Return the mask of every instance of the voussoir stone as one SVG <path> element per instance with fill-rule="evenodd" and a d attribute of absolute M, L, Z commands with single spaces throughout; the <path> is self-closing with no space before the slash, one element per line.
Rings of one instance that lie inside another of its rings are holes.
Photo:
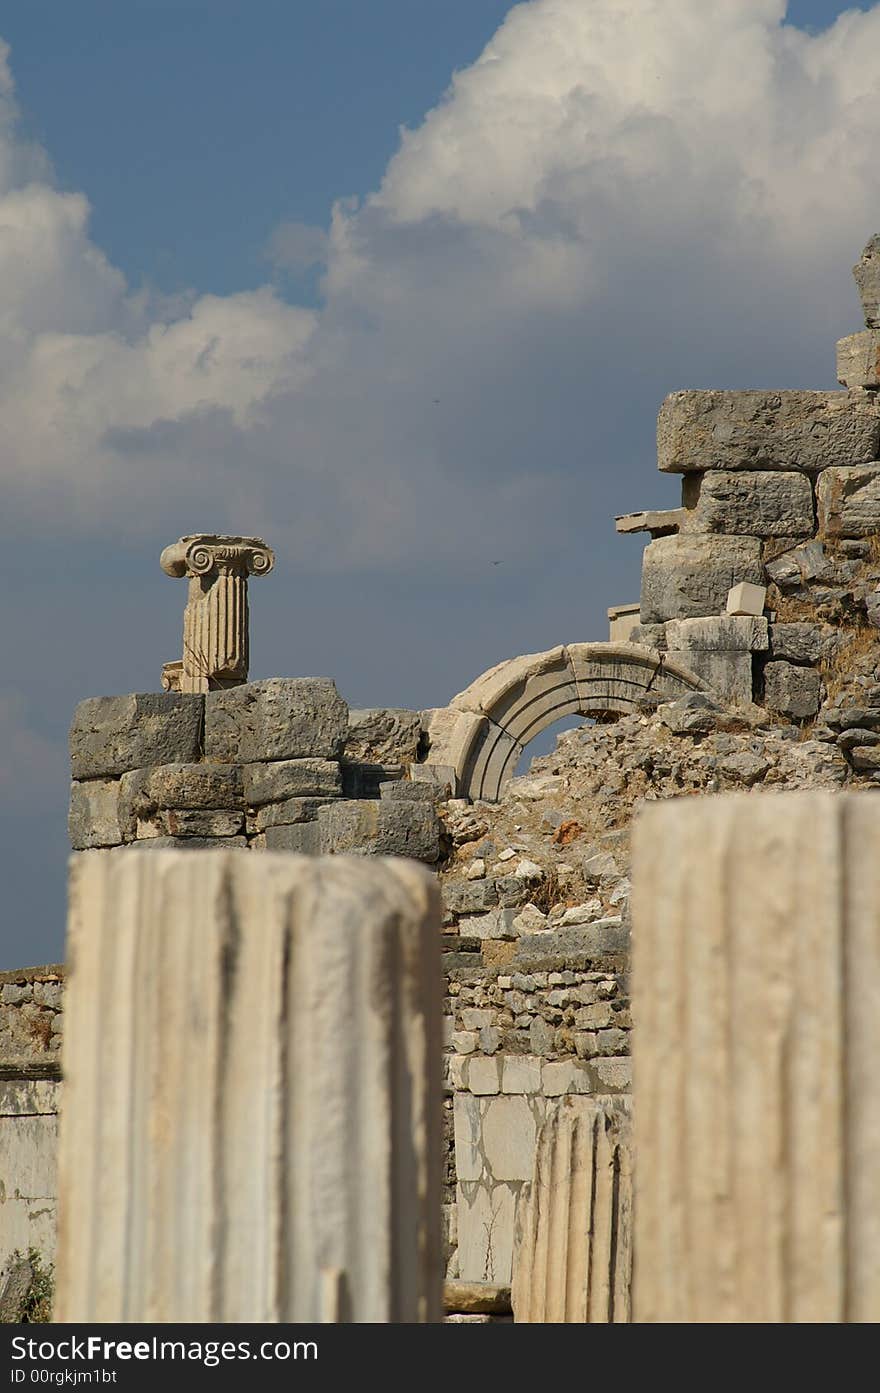
<path fill-rule="evenodd" d="M 204 698 L 197 694 L 147 693 L 110 697 L 92 697 L 80 702 L 75 711 L 69 737 L 72 776 L 76 779 L 117 777 L 132 770 L 154 765 L 198 760 L 201 750 Z"/>
<path fill-rule="evenodd" d="M 258 807 L 264 804 L 286 801 L 291 798 L 335 797 L 342 794 L 342 777 L 339 763 L 331 760 L 319 759 L 295 759 L 272 762 L 247 764 L 242 771 L 245 800 L 249 807 Z"/>
<path fill-rule="evenodd" d="M 666 397 L 658 417 L 658 468 L 666 473 L 711 470 L 802 470 L 814 473 L 829 466 L 858 464 L 877 460 L 880 443 L 880 418 L 872 393 L 857 391 L 680 391 Z"/>
<path fill-rule="evenodd" d="M 302 758 L 336 759 L 343 749 L 348 731 L 348 708 L 331 680 L 322 678 L 285 679 L 275 678 L 209 693 L 205 697 L 205 756 L 223 762 L 251 763 L 268 760 L 288 760 Z"/>
<path fill-rule="evenodd" d="M 756 537 L 696 534 L 687 533 L 658 538 L 645 547 L 642 567 L 641 614 L 642 624 L 650 624 L 675 619 L 717 615 L 724 610 L 728 592 L 740 580 L 762 585 L 763 577 L 760 540 Z"/>
<path fill-rule="evenodd" d="M 789 471 L 744 471 L 708 470 L 704 473 L 685 476 L 683 493 L 689 512 L 689 530 L 762 537 L 789 536 L 800 537 L 813 531 L 814 515 L 811 483 L 804 473 Z"/>
<path fill-rule="evenodd" d="M 863 537 L 880 531 L 880 465 L 833 468 L 827 469 L 819 477 L 817 488 L 818 515 L 820 530 L 828 537 Z"/>

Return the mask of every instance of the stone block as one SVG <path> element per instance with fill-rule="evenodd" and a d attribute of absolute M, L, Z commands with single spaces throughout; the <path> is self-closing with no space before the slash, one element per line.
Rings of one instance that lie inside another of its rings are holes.
<path fill-rule="evenodd" d="M 470 1093 L 457 1093 L 453 1100 L 453 1119 L 456 1173 L 457 1181 L 479 1181 L 483 1174 L 481 1110 L 480 1099 Z"/>
<path fill-rule="evenodd" d="M 267 763 L 246 764 L 242 771 L 244 796 L 247 806 L 256 807 L 293 798 L 314 797 L 329 798 L 340 796 L 342 792 L 342 777 L 339 762 L 322 759 L 293 759 Z"/>
<path fill-rule="evenodd" d="M 238 809 L 244 807 L 242 772 L 237 765 L 214 765 L 203 763 L 161 765 L 145 772 L 144 795 L 155 807 L 165 809 Z"/>
<path fill-rule="evenodd" d="M 204 698 L 198 695 L 148 693 L 111 697 L 93 697 L 80 702 L 75 711 L 69 737 L 72 777 L 76 779 L 115 778 L 129 771 L 155 765 L 198 760 L 201 750 Z"/>
<path fill-rule="evenodd" d="M 73 860 L 71 899 L 59 1188 L 60 1227 L 56 1321 L 82 1324 L 419 1322 L 440 1320 L 443 1268 L 440 1228 L 441 1095 L 439 901 L 434 878 L 415 865 L 344 860 L 322 863 L 286 856 L 160 855 L 149 858 L 86 852 Z M 327 1002 L 344 1003 L 345 1029 L 328 1029 Z"/>
<path fill-rule="evenodd" d="M 266 849 L 272 851 L 285 851 L 310 856 L 317 856 L 321 854 L 319 827 L 316 821 L 293 824 L 282 824 L 267 828 L 265 833 Z"/>
<path fill-rule="evenodd" d="M 318 813 L 322 854 L 385 855 L 407 857 L 432 863 L 439 859 L 439 821 L 433 806 L 424 802 L 404 802 L 340 800 L 323 806 Z"/>
<path fill-rule="evenodd" d="M 668 649 L 683 654 L 699 652 L 714 653 L 748 653 L 768 650 L 768 622 L 765 618 L 733 616 L 725 614 L 717 617 L 674 620 L 665 624 Z M 680 660 L 687 666 L 687 659 L 682 656 Z"/>
<path fill-rule="evenodd" d="M 635 1148 L 639 1157 L 636 1206 L 634 1320 L 645 1323 L 876 1322 L 880 1316 L 880 1188 L 880 1093 L 874 1085 L 880 1041 L 880 960 L 877 927 L 880 917 L 880 803 L 875 794 L 810 791 L 760 797 L 744 794 L 668 800 L 647 806 L 634 825 L 633 972 Z"/>
<path fill-rule="evenodd" d="M 867 536 L 880 532 L 880 465 L 827 469 L 820 475 L 817 486 L 818 515 L 820 531 L 828 538 L 859 537 Z"/>
<path fill-rule="evenodd" d="M 541 1073 L 542 1061 L 537 1056 L 505 1055 L 501 1059 L 501 1091 L 505 1094 L 520 1094 L 533 1095 L 541 1092 Z"/>
<path fill-rule="evenodd" d="M 633 1175 L 630 1100 L 568 1098 L 550 1110 L 538 1136 L 533 1182 L 523 1190 L 517 1208 L 512 1273 L 512 1298 L 516 1323 L 625 1323 L 631 1319 Z"/>
<path fill-rule="evenodd" d="M 71 847 L 75 850 L 118 846 L 123 840 L 119 814 L 119 782 L 106 780 L 90 780 L 83 782 L 73 782 L 71 786 L 68 825 Z"/>
<path fill-rule="evenodd" d="M 469 1086 L 472 1093 L 480 1096 L 493 1095 L 499 1093 L 499 1060 L 494 1057 L 472 1057 L 469 1062 Z"/>
<path fill-rule="evenodd" d="M 751 653 L 747 651 L 703 650 L 678 650 L 670 648 L 668 652 L 670 660 L 688 668 L 706 684 L 725 704 L 742 706 L 751 702 L 753 689 Z"/>
<path fill-rule="evenodd" d="M 183 850 L 187 852 L 209 850 L 243 850 L 247 848 L 247 838 L 242 835 L 215 837 L 186 836 L 180 837 L 164 835 L 142 837 L 128 844 L 127 849 L 141 851 Z"/>
<path fill-rule="evenodd" d="M 482 1126 L 482 1147 L 489 1174 L 496 1180 L 525 1181 L 531 1179 L 534 1164 L 537 1132 L 537 1123 L 532 1109 L 524 1096 L 491 1097 L 483 1106 Z"/>
<path fill-rule="evenodd" d="M 624 1057 L 604 1057 L 596 1058 L 591 1061 L 591 1071 L 595 1081 L 595 1088 L 598 1092 L 611 1094 L 628 1092 L 632 1087 L 632 1062 L 630 1056 Z"/>
<path fill-rule="evenodd" d="M 818 672 L 811 668 L 795 666 L 787 662 L 774 660 L 766 664 L 764 671 L 764 701 L 768 709 L 796 720 L 805 720 L 817 714 L 820 703 L 820 681 Z"/>
<path fill-rule="evenodd" d="M 631 641 L 632 630 L 640 624 L 640 604 L 621 605 L 610 607 L 607 612 L 609 623 L 609 641 L 613 643 L 621 643 Z"/>
<path fill-rule="evenodd" d="M 743 616 L 749 616 L 758 617 L 762 616 L 766 600 L 766 586 L 743 582 L 736 585 L 729 591 L 725 608 L 727 615 L 734 617 Z"/>
<path fill-rule="evenodd" d="M 771 624 L 769 630 L 770 651 L 773 658 L 786 660 L 797 663 L 808 663 L 817 662 L 826 650 L 828 642 L 828 635 L 819 624 L 804 621 Z"/>
<path fill-rule="evenodd" d="M 673 534 L 682 529 L 687 523 L 687 511 L 683 508 L 665 510 L 647 510 L 625 515 L 618 515 L 615 519 L 615 528 L 618 534 L 627 535 L 646 532 L 653 537 Z M 622 641 L 612 631 L 611 641 Z"/>
<path fill-rule="evenodd" d="M 717 615 L 724 610 L 728 593 L 733 586 L 744 580 L 758 585 L 763 583 L 761 544 L 758 538 L 699 534 L 685 534 L 656 539 L 645 548 L 642 569 L 641 612 L 642 623 L 664 622 L 671 619 Z"/>
<path fill-rule="evenodd" d="M 437 798 L 437 791 L 432 783 L 400 779 L 381 782 L 379 786 L 379 796 L 383 801 L 426 802 L 433 804 Z"/>
<path fill-rule="evenodd" d="M 394 708 L 349 710 L 345 758 L 351 762 L 406 766 L 417 759 L 422 730 L 421 712 Z"/>
<path fill-rule="evenodd" d="M 452 882 L 444 881 L 441 888 L 444 905 L 453 913 L 460 915 L 468 915 L 481 913 L 497 906 L 498 896 L 495 879 L 488 879 L 480 881 Z"/>
<path fill-rule="evenodd" d="M 589 1071 L 584 1063 L 576 1059 L 568 1059 L 556 1062 L 544 1062 L 542 1070 L 542 1091 L 546 1097 L 558 1097 L 565 1094 L 586 1094 L 592 1091 Z"/>
<path fill-rule="evenodd" d="M 682 490 L 688 510 L 688 531 L 767 537 L 793 536 L 800 537 L 810 534 L 815 526 L 812 490 L 809 479 L 802 473 L 787 471 L 730 471 L 721 469 L 686 475 Z"/>
<path fill-rule="evenodd" d="M 880 329 L 880 236 L 875 235 L 869 241 L 863 251 L 859 261 L 853 268 L 853 272 L 862 305 L 866 327 L 873 329 Z"/>
<path fill-rule="evenodd" d="M 666 398 L 658 417 L 658 468 L 665 472 L 720 470 L 803 470 L 811 474 L 830 466 L 861 464 L 877 459 L 880 445 L 880 419 L 872 394 L 861 391 L 789 391 L 771 392 L 759 391 L 679 391 Z"/>
<path fill-rule="evenodd" d="M 333 799 L 323 798 L 308 798 L 299 797 L 286 799 L 282 802 L 266 804 L 258 808 L 253 817 L 253 830 L 258 833 L 273 827 L 283 826 L 316 821 L 319 809 Z"/>
<path fill-rule="evenodd" d="M 205 755 L 209 759 L 224 763 L 249 763 L 277 760 L 308 759 L 337 759 L 342 752 L 348 732 L 348 708 L 331 680 L 322 678 L 286 679 L 275 678 L 209 693 L 205 696 Z"/>
<path fill-rule="evenodd" d="M 517 963 L 527 968 L 546 958 L 591 958 L 629 951 L 629 930 L 618 917 L 598 921 L 580 927 L 546 931 L 522 935 L 518 940 L 516 952 Z"/>
<path fill-rule="evenodd" d="M 877 388 L 880 384 L 880 330 L 873 328 L 843 338 L 837 342 L 836 364 L 838 381 L 848 388 Z"/>
<path fill-rule="evenodd" d="M 226 811 L 206 809 L 158 810 L 149 823 L 138 823 L 137 836 L 157 836 L 177 838 L 233 838 L 244 831 L 244 813 L 240 811 Z"/>

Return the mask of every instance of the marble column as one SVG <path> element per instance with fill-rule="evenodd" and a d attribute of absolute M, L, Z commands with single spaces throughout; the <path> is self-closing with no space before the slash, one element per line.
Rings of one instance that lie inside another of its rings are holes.
<path fill-rule="evenodd" d="M 248 606 L 248 577 L 266 575 L 274 566 L 274 553 L 261 538 L 200 534 L 182 538 L 163 551 L 159 562 L 167 575 L 189 578 L 188 598 L 184 614 L 183 660 L 163 665 L 162 685 L 167 690 L 195 693 L 241 685 L 247 681 L 249 657 Z"/>

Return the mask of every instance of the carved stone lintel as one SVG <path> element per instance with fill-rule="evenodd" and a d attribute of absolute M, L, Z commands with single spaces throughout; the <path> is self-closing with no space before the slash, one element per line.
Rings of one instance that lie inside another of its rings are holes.
<path fill-rule="evenodd" d="M 274 553 L 261 538 L 198 534 L 182 538 L 162 551 L 160 564 L 168 576 L 189 578 L 189 591 L 184 616 L 183 659 L 163 665 L 162 686 L 166 691 L 201 692 L 240 685 L 247 681 L 249 654 L 247 581 L 250 575 L 266 575 L 274 566 Z"/>

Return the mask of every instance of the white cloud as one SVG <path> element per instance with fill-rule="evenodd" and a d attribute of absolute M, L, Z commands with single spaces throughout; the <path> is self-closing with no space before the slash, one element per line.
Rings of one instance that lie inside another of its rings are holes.
<path fill-rule="evenodd" d="M 322 310 L 287 305 L 270 289 L 226 297 L 194 296 L 183 312 L 131 293 L 89 238 L 86 199 L 54 190 L 46 159 L 17 140 L 10 82 L 0 75 L 0 405 L 7 525 L 166 537 L 199 525 L 264 531 L 292 563 L 315 568 L 397 565 L 466 566 L 488 546 L 533 553 L 583 534 L 592 541 L 608 513 L 641 503 L 652 482 L 650 424 L 664 391 L 686 385 L 816 385 L 829 380 L 836 333 L 859 327 L 847 270 L 880 220 L 876 150 L 880 141 L 880 6 L 843 15 L 831 31 L 813 38 L 785 24 L 783 0 L 536 0 L 514 8 L 477 63 L 455 76 L 445 101 L 403 139 L 378 191 L 359 206 L 337 205 L 327 244 Z M 276 259 L 316 259 L 315 228 L 277 232 Z"/>

